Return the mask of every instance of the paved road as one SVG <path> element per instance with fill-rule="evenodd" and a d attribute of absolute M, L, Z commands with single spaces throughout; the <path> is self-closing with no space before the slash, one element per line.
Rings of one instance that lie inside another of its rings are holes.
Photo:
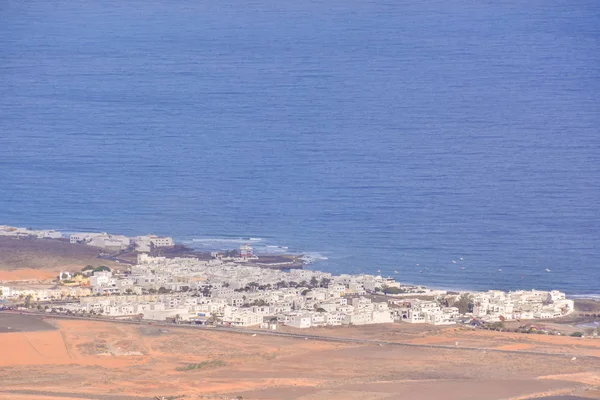
<path fill-rule="evenodd" d="M 441 349 L 459 351 L 469 351 L 497 353 L 520 355 L 526 354 L 531 355 L 561 358 L 593 359 L 594 360 L 600 359 L 600 356 L 585 356 L 577 354 L 565 353 L 555 353 L 538 351 L 496 349 L 492 348 L 459 346 L 432 344 L 420 344 L 400 342 L 395 342 L 367 339 L 339 337 L 263 330 L 217 326 L 193 325 L 177 324 L 155 321 L 120 320 L 111 318 L 74 316 L 33 312 L 13 311 L 0 311 L 0 312 L 1 313 L 13 313 L 51 318 L 64 319 L 108 322 L 113 323 L 148 326 L 163 326 L 171 328 L 184 329 L 192 329 L 210 331 L 225 332 L 244 335 L 254 335 L 286 337 L 304 340 L 313 340 L 335 342 L 400 347 L 408 347 L 432 349 Z"/>

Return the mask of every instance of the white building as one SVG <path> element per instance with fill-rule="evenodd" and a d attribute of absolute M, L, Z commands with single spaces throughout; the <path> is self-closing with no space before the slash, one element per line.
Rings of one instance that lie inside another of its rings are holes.
<path fill-rule="evenodd" d="M 0 286 L 0 298 L 8 298 L 12 296 L 12 291 L 10 287 L 6 286 Z"/>
<path fill-rule="evenodd" d="M 372 323 L 372 313 L 370 312 L 361 312 L 357 313 L 353 313 L 347 314 L 346 313 L 344 321 L 342 323 L 346 324 L 359 325 L 363 325 Z"/>
<path fill-rule="evenodd" d="M 444 325 L 455 324 L 458 317 L 459 317 L 458 308 L 452 307 L 440 307 L 438 303 L 434 301 L 412 300 L 407 300 L 405 306 L 401 307 L 401 315 L 402 321 L 410 323 L 425 323 L 437 325 Z"/>
<path fill-rule="evenodd" d="M 312 317 L 310 314 L 306 313 L 299 313 L 290 315 L 288 320 L 285 324 L 292 327 L 297 328 L 307 328 L 311 327 L 311 323 Z"/>
<path fill-rule="evenodd" d="M 261 314 L 255 313 L 247 309 L 241 309 L 237 307 L 229 306 L 225 306 L 223 313 L 223 322 L 232 326 L 237 326 L 242 327 L 258 325 L 263 322 L 263 315 Z"/>
<path fill-rule="evenodd" d="M 174 246 L 174 242 L 172 238 L 171 237 L 167 237 L 157 236 L 151 235 L 153 236 L 149 236 L 151 244 L 155 247 L 170 247 Z"/>
<path fill-rule="evenodd" d="M 39 238 L 58 239 L 63 237 L 62 233 L 59 232 L 54 230 L 40 230 L 42 231 L 37 231 L 37 237 Z"/>
<path fill-rule="evenodd" d="M 167 237 L 152 235 L 147 235 L 145 236 L 138 236 L 133 238 L 132 241 L 135 246 L 137 251 L 142 252 L 150 252 L 153 247 L 157 248 L 166 247 L 170 247 L 174 246 L 174 242 L 171 237 Z"/>
<path fill-rule="evenodd" d="M 130 240 L 128 237 L 120 235 L 114 235 L 102 234 L 87 239 L 87 244 L 91 246 L 108 249 L 112 249 L 119 250 L 127 249 L 130 245 Z"/>
<path fill-rule="evenodd" d="M 99 233 L 85 232 L 83 233 L 75 233 L 71 235 L 70 236 L 70 243 L 86 243 L 93 238 L 99 236 L 108 235 L 105 233 Z"/>

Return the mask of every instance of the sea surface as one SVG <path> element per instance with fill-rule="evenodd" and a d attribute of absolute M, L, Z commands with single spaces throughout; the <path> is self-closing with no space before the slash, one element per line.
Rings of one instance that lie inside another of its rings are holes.
<path fill-rule="evenodd" d="M 394 1 L 386 0 L 211 1 L 101 0 L 4 0 L 0 2 L 0 224 L 78 231 L 94 230 L 133 235 L 149 233 L 166 234 L 200 249 L 236 247 L 250 241 L 259 252 L 301 252 L 318 259 L 310 267 L 337 273 L 369 272 L 392 276 L 403 282 L 455 289 L 560 289 L 572 294 L 600 294 L 600 9 L 596 0 L 534 0 L 526 2 L 495 0 Z"/>

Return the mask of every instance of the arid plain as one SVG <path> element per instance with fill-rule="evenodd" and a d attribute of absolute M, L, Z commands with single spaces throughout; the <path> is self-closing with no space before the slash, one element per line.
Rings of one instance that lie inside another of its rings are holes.
<path fill-rule="evenodd" d="M 282 399 L 308 400 L 378 399 L 526 399 L 565 395 L 600 399 L 600 340 L 470 330 L 465 328 L 422 328 L 400 324 L 363 328 L 314 329 L 306 333 L 328 336 L 346 336 L 381 340 L 391 344 L 340 343 L 292 338 L 193 330 L 189 328 L 148 325 L 130 325 L 106 322 L 48 319 L 19 315 L 2 315 L 0 319 L 0 386 L 0 399 L 100 399 L 107 400 L 150 399 L 160 396 L 188 399 Z M 456 348 L 425 347 L 428 345 L 450 345 Z M 400 346 L 391 342 L 425 346 Z"/>

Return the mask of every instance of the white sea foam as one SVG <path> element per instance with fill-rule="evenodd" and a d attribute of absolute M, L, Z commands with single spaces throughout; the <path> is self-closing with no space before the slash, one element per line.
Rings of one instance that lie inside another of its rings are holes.
<path fill-rule="evenodd" d="M 569 298 L 580 299 L 587 299 L 600 300 L 600 294 L 575 294 L 573 295 L 568 295 Z"/>
<path fill-rule="evenodd" d="M 241 242 L 256 241 L 260 241 L 263 239 L 259 238 L 243 238 L 239 237 L 241 238 L 195 238 L 190 241 L 195 242 Z"/>
<path fill-rule="evenodd" d="M 244 244 L 250 242 L 259 242 L 263 240 L 262 238 L 244 238 L 241 237 L 237 238 L 194 238 L 185 242 L 192 243 L 204 246 L 210 246 L 222 244 Z"/>
<path fill-rule="evenodd" d="M 307 264 L 311 264 L 317 261 L 324 260 L 328 260 L 328 257 L 325 256 L 319 253 L 313 252 L 309 252 L 307 253 L 303 253 L 301 259 L 302 260 Z"/>
<path fill-rule="evenodd" d="M 285 246 L 270 244 L 265 244 L 266 239 L 255 237 L 215 237 L 211 238 L 205 237 L 201 237 L 180 241 L 183 243 L 193 248 L 199 249 L 203 251 L 225 250 L 229 250 L 237 248 L 245 244 L 250 244 L 254 249 L 254 254 L 265 255 L 279 255 L 289 253 L 289 247 Z"/>
<path fill-rule="evenodd" d="M 63 234 L 63 236 L 67 237 L 71 235 L 83 232 L 94 233 L 101 233 L 105 232 L 99 229 L 89 228 L 83 228 L 81 229 L 77 229 L 73 230 L 69 229 L 70 230 L 54 229 L 57 231 Z"/>
<path fill-rule="evenodd" d="M 255 247 L 255 252 L 259 254 L 275 255 L 279 254 L 283 254 L 287 253 L 288 248 L 284 246 L 268 245 L 267 246 L 263 246 Z"/>

